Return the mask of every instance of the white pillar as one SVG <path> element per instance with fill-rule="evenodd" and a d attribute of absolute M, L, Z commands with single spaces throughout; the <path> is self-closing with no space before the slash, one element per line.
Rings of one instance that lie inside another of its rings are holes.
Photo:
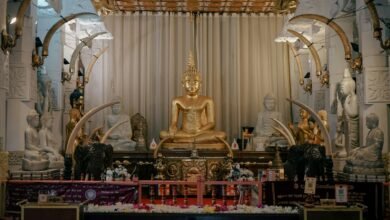
<path fill-rule="evenodd" d="M 36 72 L 32 67 L 31 56 L 32 52 L 35 47 L 35 27 L 36 9 L 32 4 L 25 14 L 23 29 L 23 34 L 19 40 L 18 38 L 16 47 L 12 49 L 9 60 L 9 95 L 7 101 L 7 116 L 6 114 L 7 124 L 6 129 L 7 133 L 6 150 L 11 151 L 20 151 L 24 150 L 24 131 L 27 125 L 26 116 L 35 103 L 37 94 L 37 87 Z M 15 15 L 20 3 L 21 2 L 16 2 L 8 1 L 8 12 L 11 16 Z"/>

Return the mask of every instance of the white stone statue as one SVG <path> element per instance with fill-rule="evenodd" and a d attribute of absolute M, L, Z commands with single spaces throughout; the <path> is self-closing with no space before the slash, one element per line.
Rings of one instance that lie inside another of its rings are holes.
<path fill-rule="evenodd" d="M 337 109 L 338 121 L 343 120 L 348 129 L 345 133 L 346 143 L 344 144 L 348 145 L 351 150 L 359 146 L 359 119 L 358 104 L 358 100 L 357 96 L 355 92 L 355 82 L 352 78 L 350 73 L 349 68 L 345 68 L 344 75 L 340 83 L 340 91 L 337 98 L 338 106 L 342 107 Z"/>
<path fill-rule="evenodd" d="M 264 98 L 263 103 L 264 107 L 264 111 L 258 113 L 258 117 L 255 129 L 255 136 L 254 141 L 257 150 L 263 150 L 264 145 L 276 143 L 276 141 L 280 141 L 284 139 L 272 128 L 276 123 L 271 119 L 273 118 L 283 122 L 282 117 L 280 112 L 276 111 L 275 106 L 276 108 L 276 98 L 269 92 Z M 287 144 L 285 142 L 278 144 Z"/>
<path fill-rule="evenodd" d="M 58 149 L 59 147 L 57 142 L 54 137 L 53 130 L 53 116 L 49 113 L 45 114 L 41 117 L 41 123 L 42 127 L 39 132 L 39 147 L 44 150 L 49 161 L 50 161 L 49 168 L 56 169 L 60 169 L 64 167 L 64 158 L 60 153 L 59 155 Z"/>
<path fill-rule="evenodd" d="M 25 131 L 25 148 L 24 157 L 22 160 L 22 170 L 34 171 L 45 170 L 49 167 L 49 162 L 48 158 L 44 149 L 40 148 L 39 141 L 40 143 L 38 131 L 39 121 L 39 115 L 35 110 L 31 110 L 27 116 L 27 121 L 28 125 Z"/>
<path fill-rule="evenodd" d="M 116 151 L 133 151 L 135 150 L 136 142 L 132 141 L 131 139 L 132 135 L 132 131 L 130 125 L 130 119 L 128 115 L 121 113 L 121 104 L 116 104 L 111 107 L 112 108 L 112 112 L 109 116 L 108 114 L 106 121 L 108 129 L 112 127 L 118 123 L 118 122 L 129 121 L 121 125 L 114 129 L 112 133 L 108 136 L 106 143 L 112 145 L 115 152 Z"/>
<path fill-rule="evenodd" d="M 382 175 L 385 173 L 384 166 L 384 162 L 382 158 L 382 152 L 384 141 L 384 134 L 382 130 L 378 127 L 379 123 L 379 117 L 374 113 L 370 113 L 366 118 L 366 125 L 369 130 L 366 139 L 366 145 L 358 148 L 352 149 L 348 157 L 347 164 L 344 168 L 344 172 L 353 173 L 365 174 Z"/>

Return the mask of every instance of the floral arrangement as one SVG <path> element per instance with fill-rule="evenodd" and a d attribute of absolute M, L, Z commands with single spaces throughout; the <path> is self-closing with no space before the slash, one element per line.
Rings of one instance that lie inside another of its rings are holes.
<path fill-rule="evenodd" d="M 107 168 L 107 170 L 105 172 L 105 179 L 106 181 L 121 180 L 130 180 L 130 175 L 125 167 L 121 165 L 118 165 L 117 167 L 113 169 Z"/>
<path fill-rule="evenodd" d="M 208 205 L 204 206 L 197 206 L 193 205 L 189 206 L 179 206 L 148 204 L 126 204 L 119 203 L 109 206 L 102 206 L 90 204 L 85 207 L 85 212 L 118 212 L 141 213 L 199 213 L 203 214 L 218 213 L 235 213 L 256 214 L 263 213 L 286 214 L 291 214 L 298 213 L 298 209 L 293 207 L 285 206 L 270 206 L 266 205 L 261 207 L 249 206 L 244 205 L 230 206 L 215 205 L 211 206 Z"/>

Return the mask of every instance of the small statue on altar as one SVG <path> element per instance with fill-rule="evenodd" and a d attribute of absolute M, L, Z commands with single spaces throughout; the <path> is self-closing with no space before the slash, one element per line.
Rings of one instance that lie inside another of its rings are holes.
<path fill-rule="evenodd" d="M 131 139 L 137 143 L 137 147 L 144 147 L 146 146 L 147 136 L 147 123 L 145 118 L 139 113 L 137 113 L 131 117 L 131 125 L 133 133 L 133 135 Z M 145 149 L 147 148 L 142 148 Z"/>
<path fill-rule="evenodd" d="M 345 142 L 344 125 L 343 121 L 338 121 L 337 124 L 336 129 L 336 133 L 334 141 L 335 149 L 336 147 L 336 152 L 334 153 L 334 157 L 337 158 L 346 158 L 347 156 L 347 152 L 345 146 Z"/>
<path fill-rule="evenodd" d="M 57 141 L 55 139 L 53 132 L 52 133 L 53 127 L 53 116 L 49 113 L 45 113 L 41 118 L 41 123 L 42 127 L 39 132 L 39 147 L 44 150 L 49 161 L 50 161 L 49 168 L 58 169 L 63 168 L 64 166 L 64 157 L 60 154 L 59 153 L 57 148 L 59 148 Z"/>
<path fill-rule="evenodd" d="M 81 118 L 83 114 L 81 110 L 83 103 L 83 94 L 77 89 L 76 89 L 71 93 L 70 98 L 71 109 L 69 111 L 69 121 L 66 125 L 66 141 L 65 146 L 66 146 L 71 133 L 78 122 Z M 78 137 L 82 136 L 83 135 L 79 135 Z"/>
<path fill-rule="evenodd" d="M 115 152 L 116 151 L 133 151 L 135 150 L 136 142 L 130 139 L 132 137 L 132 133 L 129 120 L 129 116 L 126 114 L 121 113 L 121 104 L 115 104 L 110 108 L 112 109 L 112 113 L 111 114 L 107 116 L 106 122 L 107 122 L 108 129 L 119 123 L 127 120 L 128 122 L 114 129 L 109 135 L 107 139 L 106 143 L 112 145 Z"/>
<path fill-rule="evenodd" d="M 214 131 L 215 123 L 214 101 L 209 97 L 199 95 L 198 93 L 201 86 L 201 80 L 199 72 L 196 68 L 192 54 L 190 53 L 186 71 L 183 75 L 182 84 L 186 91 L 186 95 L 175 98 L 172 102 L 172 108 L 171 121 L 168 131 L 160 131 L 160 139 L 170 138 L 175 143 L 221 143 L 221 141 L 217 138 L 225 139 L 226 135 L 223 131 Z M 182 113 L 182 126 L 178 125 L 179 114 Z"/>
<path fill-rule="evenodd" d="M 264 111 L 258 113 L 257 124 L 256 122 L 254 142 L 256 146 L 256 150 L 264 150 L 264 146 L 269 144 L 270 145 L 274 144 L 281 145 L 287 144 L 283 137 L 273 129 L 275 122 L 271 119 L 275 119 L 281 121 L 282 121 L 282 116 L 280 112 L 276 111 L 275 106 L 276 108 L 276 98 L 269 92 L 264 98 L 263 103 Z"/>
<path fill-rule="evenodd" d="M 300 116 L 301 120 L 300 121 L 296 127 L 293 126 L 293 124 L 289 123 L 289 128 L 291 131 L 298 145 L 301 145 L 308 142 L 309 138 L 309 136 L 312 132 L 309 125 L 309 114 L 306 110 L 301 108 L 300 111 Z"/>
<path fill-rule="evenodd" d="M 379 123 L 379 117 L 374 113 L 370 113 L 366 118 L 366 125 L 369 130 L 366 139 L 366 146 L 364 146 L 352 149 L 348 157 L 346 166 L 344 168 L 344 172 L 351 173 L 367 174 L 378 175 L 382 175 L 385 173 L 384 166 L 384 162 L 382 158 L 382 152 L 384 141 L 384 134 L 382 130 L 378 127 Z"/>
<path fill-rule="evenodd" d="M 47 150 L 40 148 L 40 143 L 38 131 L 39 123 L 39 115 L 35 110 L 31 110 L 27 116 L 27 121 L 28 125 L 25 131 L 25 146 L 24 157 L 22 160 L 22 170 L 35 171 L 46 170 L 49 166 L 49 161 L 47 155 Z"/>

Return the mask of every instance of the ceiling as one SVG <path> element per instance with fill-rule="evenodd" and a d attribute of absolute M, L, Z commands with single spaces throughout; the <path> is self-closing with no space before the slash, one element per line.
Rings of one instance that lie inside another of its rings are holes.
<path fill-rule="evenodd" d="M 97 10 L 103 14 L 146 11 L 155 12 L 189 12 L 212 13 L 284 13 L 288 13 L 294 11 L 297 4 L 297 0 L 91 0 Z"/>

